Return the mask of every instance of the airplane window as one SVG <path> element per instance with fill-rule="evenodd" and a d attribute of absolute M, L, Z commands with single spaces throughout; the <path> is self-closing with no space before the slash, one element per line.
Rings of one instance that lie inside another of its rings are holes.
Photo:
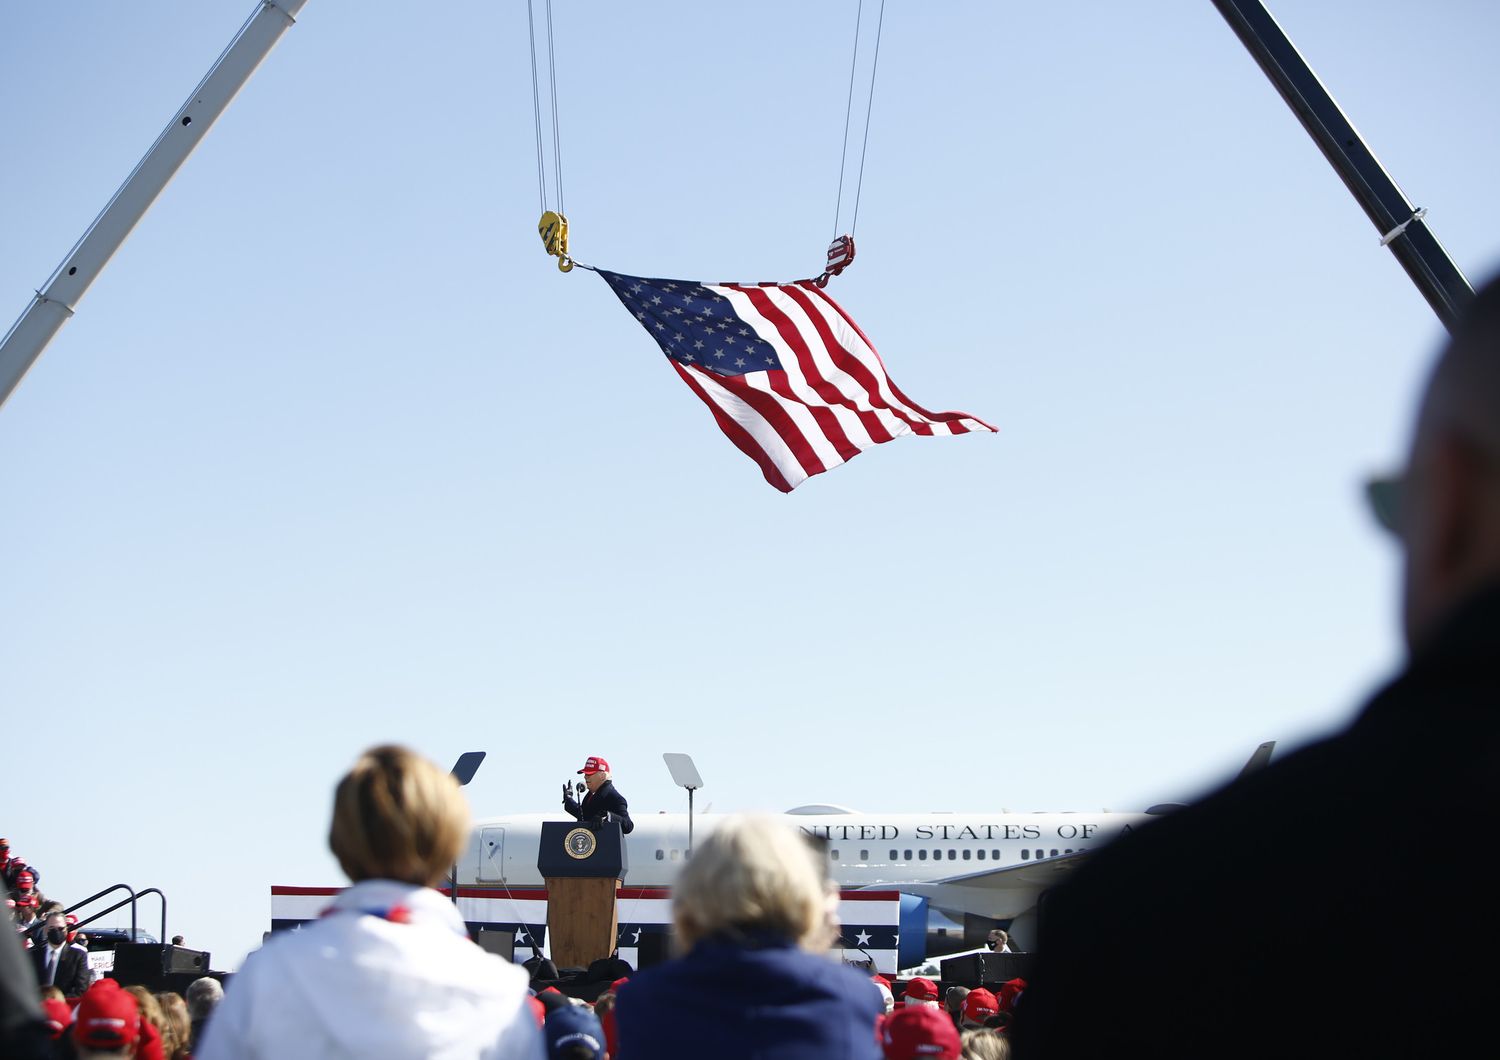
<path fill-rule="evenodd" d="M 947 853 L 948 860 L 956 860 L 957 856 L 957 852 L 953 849 L 949 849 Z"/>
<path fill-rule="evenodd" d="M 977 851 L 977 860 L 985 860 L 986 856 L 986 851 L 982 849 Z"/>
<path fill-rule="evenodd" d="M 927 850 L 923 849 L 918 851 L 918 856 L 919 860 L 927 860 L 928 854 Z"/>
<path fill-rule="evenodd" d="M 1068 848 L 1064 850 L 1064 854 L 1069 854 L 1073 853 L 1073 852 L 1072 848 Z"/>
<path fill-rule="evenodd" d="M 962 852 L 962 856 L 963 860 L 970 860 L 972 852 L 966 848 Z"/>
<path fill-rule="evenodd" d="M 831 859 L 837 861 L 840 857 L 839 851 L 836 849 L 830 851 L 830 855 Z"/>
<path fill-rule="evenodd" d="M 869 854 L 868 850 L 863 850 L 863 848 L 860 852 L 860 862 L 869 862 Z"/>
<path fill-rule="evenodd" d="M 998 861 L 1002 859 L 1001 858 L 999 849 L 993 849 L 991 853 L 992 853 L 992 860 Z"/>
<path fill-rule="evenodd" d="M 1035 850 L 1035 858 L 1040 859 L 1044 858 L 1045 854 L 1044 850 Z"/>
<path fill-rule="evenodd" d="M 893 863 L 898 860 L 898 851 L 893 848 L 890 852 L 890 859 Z"/>
<path fill-rule="evenodd" d="M 908 849 L 904 851 L 904 860 L 908 862 L 912 860 L 913 856 L 912 851 Z"/>
<path fill-rule="evenodd" d="M 1058 856 L 1059 852 L 1057 849 L 1052 849 L 1049 856 L 1054 856 L 1052 857 Z"/>
<path fill-rule="evenodd" d="M 1030 854 L 1029 850 L 1024 849 L 1020 852 L 1022 860 L 1029 860 Z"/>
<path fill-rule="evenodd" d="M 672 849 L 670 852 L 670 859 L 675 861 L 679 859 L 679 854 L 680 852 L 676 849 Z"/>
<path fill-rule="evenodd" d="M 665 860 L 665 854 L 662 849 L 657 849 L 655 852 L 655 856 L 656 860 Z"/>

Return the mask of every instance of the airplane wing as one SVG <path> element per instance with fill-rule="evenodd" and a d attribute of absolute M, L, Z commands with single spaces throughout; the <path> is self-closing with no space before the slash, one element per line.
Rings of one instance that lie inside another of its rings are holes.
<path fill-rule="evenodd" d="M 1014 918 L 1034 907 L 1041 893 L 1060 882 L 1079 865 L 1089 852 L 1079 852 L 993 869 L 953 876 L 921 883 L 904 883 L 898 886 L 900 891 L 929 899 L 930 904 L 947 913 L 971 913 L 998 919 Z M 876 885 L 866 889 L 889 889 Z"/>

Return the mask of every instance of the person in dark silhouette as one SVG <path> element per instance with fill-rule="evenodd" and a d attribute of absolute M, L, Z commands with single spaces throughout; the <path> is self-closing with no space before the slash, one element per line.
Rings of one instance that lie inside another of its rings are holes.
<path fill-rule="evenodd" d="M 1372 1056 L 1391 1049 L 1392 1011 L 1401 1012 L 1400 1052 L 1417 1056 L 1463 1055 L 1487 1035 L 1493 998 L 1492 947 L 1484 931 L 1500 875 L 1483 851 L 1500 821 L 1500 283 L 1491 281 L 1468 308 L 1430 375 L 1404 475 L 1371 488 L 1378 518 L 1399 535 L 1404 555 L 1403 620 L 1408 656 L 1403 670 L 1370 701 L 1348 728 L 1245 777 L 1101 850 L 1042 902 L 1035 972 L 1017 1008 L 1012 1038 L 1018 1058 L 1108 1056 L 1147 1050 L 1155 1057 Z M 1385 927 L 1403 917 L 1415 942 L 1396 950 Z M 1270 1043 L 1263 1031 L 1268 1012 L 1277 1028 Z"/>

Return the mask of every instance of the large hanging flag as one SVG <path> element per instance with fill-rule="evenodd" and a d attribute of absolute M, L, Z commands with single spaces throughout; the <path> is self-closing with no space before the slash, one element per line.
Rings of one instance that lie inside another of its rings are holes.
<path fill-rule="evenodd" d="M 840 465 L 863 450 L 903 435 L 948 435 L 995 429 L 965 412 L 929 412 L 908 399 L 888 376 L 881 358 L 852 319 L 811 280 L 779 284 L 709 284 L 633 277 L 596 269 L 627 308 L 657 342 L 683 381 L 707 404 L 724 434 L 760 467 L 768 483 L 787 493 L 810 477 Z"/>

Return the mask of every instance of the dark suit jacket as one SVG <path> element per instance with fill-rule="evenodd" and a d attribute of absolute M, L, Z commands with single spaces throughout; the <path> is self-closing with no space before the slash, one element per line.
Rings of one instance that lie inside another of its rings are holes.
<path fill-rule="evenodd" d="M 607 813 L 613 814 L 620 820 L 622 833 L 627 834 L 633 831 L 633 823 L 629 815 L 627 802 L 614 786 L 612 781 L 607 780 L 597 791 L 588 793 L 580 803 L 570 796 L 564 796 L 563 804 L 566 811 L 577 820 L 589 820 L 601 818 Z"/>
<path fill-rule="evenodd" d="M 91 978 L 85 953 L 74 946 L 65 944 L 62 948 L 57 970 L 51 985 L 58 987 L 68 997 L 80 997 L 87 989 Z M 44 940 L 40 945 L 34 946 L 29 953 L 39 985 L 46 985 L 46 959 L 47 945 Z"/>
<path fill-rule="evenodd" d="M 1500 584 L 1470 599 L 1344 732 L 1299 751 L 1101 850 L 1042 902 L 1036 971 L 1018 1006 L 1012 1040 L 1017 1060 L 1045 1057 L 1332 1057 L 1375 1056 L 1395 1048 L 1405 1056 L 1462 1055 L 1492 1033 L 1495 947 L 1488 933 L 1500 880 L 1489 850 L 1500 824 Z"/>

